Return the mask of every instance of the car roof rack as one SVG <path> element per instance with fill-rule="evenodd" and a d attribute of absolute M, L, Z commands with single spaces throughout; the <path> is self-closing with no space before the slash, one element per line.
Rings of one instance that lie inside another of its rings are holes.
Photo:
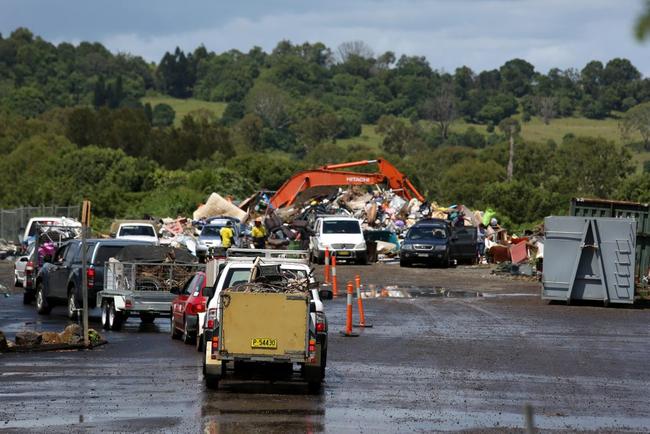
<path fill-rule="evenodd" d="M 309 264 L 309 251 L 305 250 L 283 250 L 263 249 L 229 248 L 226 253 L 226 261 L 248 262 L 252 262 L 259 258 L 265 262 L 288 262 Z"/>

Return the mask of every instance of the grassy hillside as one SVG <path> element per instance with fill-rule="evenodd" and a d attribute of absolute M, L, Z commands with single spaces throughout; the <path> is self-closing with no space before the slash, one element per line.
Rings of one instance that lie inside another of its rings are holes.
<path fill-rule="evenodd" d="M 195 110 L 202 109 L 208 110 L 214 113 L 217 117 L 221 117 L 226 107 L 226 103 L 218 102 L 211 102 L 194 99 L 179 99 L 167 96 L 149 96 L 141 98 L 142 104 L 150 103 L 152 107 L 162 103 L 170 105 L 176 113 L 175 121 L 175 125 L 179 125 L 184 116 Z"/>
<path fill-rule="evenodd" d="M 617 119 L 594 120 L 580 117 L 565 118 L 552 120 L 547 126 L 538 118 L 534 117 L 531 121 L 522 123 L 522 137 L 526 140 L 544 142 L 551 139 L 559 144 L 567 133 L 571 133 L 577 136 L 588 136 L 603 137 L 620 146 L 622 142 Z M 375 149 L 380 149 L 382 136 L 375 132 L 375 125 L 365 124 L 362 128 L 362 133 L 360 137 L 340 140 L 336 143 L 343 145 L 359 144 Z M 459 133 L 464 132 L 467 128 L 472 127 L 483 134 L 488 134 L 485 125 L 468 123 L 461 120 L 452 124 L 451 131 Z M 650 160 L 650 152 L 633 153 L 633 158 L 640 168 L 644 161 Z M 640 136 L 633 136 L 632 140 L 640 140 Z"/>

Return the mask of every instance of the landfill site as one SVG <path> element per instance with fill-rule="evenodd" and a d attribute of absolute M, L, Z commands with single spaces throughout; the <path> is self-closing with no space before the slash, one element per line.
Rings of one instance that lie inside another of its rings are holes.
<path fill-rule="evenodd" d="M 5 432 L 415 432 L 650 432 L 650 383 L 645 376 L 650 355 L 650 208 L 648 204 L 590 198 L 573 198 L 562 215 L 545 217 L 543 224 L 517 231 L 504 226 L 496 210 L 430 202 L 387 160 L 367 160 L 319 167 L 292 175 L 277 191 L 261 191 L 243 200 L 214 192 L 192 214 L 115 220 L 106 232 L 94 227 L 90 201 L 58 214 L 55 209 L 2 210 L 0 250 L 0 431 Z"/>

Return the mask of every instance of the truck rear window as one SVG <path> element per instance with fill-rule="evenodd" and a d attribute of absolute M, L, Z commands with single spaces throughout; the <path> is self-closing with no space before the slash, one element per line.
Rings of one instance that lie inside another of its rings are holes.
<path fill-rule="evenodd" d="M 323 221 L 323 234 L 356 234 L 361 233 L 361 228 L 359 222 L 350 220 L 343 220 L 339 221 Z"/>
<path fill-rule="evenodd" d="M 100 245 L 97 252 L 96 251 L 95 259 L 93 263 L 98 265 L 102 265 L 107 262 L 109 258 L 113 257 L 125 246 L 114 246 Z"/>
<path fill-rule="evenodd" d="M 119 236 L 149 236 L 154 237 L 155 233 L 152 227 L 150 226 L 136 225 L 131 226 L 121 226 Z"/>

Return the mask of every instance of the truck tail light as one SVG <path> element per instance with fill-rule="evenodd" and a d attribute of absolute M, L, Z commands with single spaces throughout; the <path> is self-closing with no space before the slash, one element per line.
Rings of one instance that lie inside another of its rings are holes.
<path fill-rule="evenodd" d="M 200 313 L 205 312 L 205 305 L 203 304 L 197 304 L 199 305 L 195 305 L 195 309 L 196 313 Z"/>
<path fill-rule="evenodd" d="M 316 341 L 315 339 L 311 339 L 309 340 L 308 351 L 308 362 L 311 363 L 315 363 L 316 361 Z"/>
<path fill-rule="evenodd" d="M 213 336 L 215 337 L 212 337 L 211 358 L 212 359 L 216 359 L 219 345 L 219 337 L 217 336 Z"/>
<path fill-rule="evenodd" d="M 319 332 L 325 332 L 327 331 L 327 327 L 324 316 L 321 312 L 316 312 L 316 331 Z"/>
<path fill-rule="evenodd" d="M 89 288 L 93 288 L 94 286 L 95 273 L 95 269 L 91 267 L 86 270 L 87 283 L 87 287 Z"/>
<path fill-rule="evenodd" d="M 30 261 L 26 263 L 25 270 L 25 285 L 28 289 L 34 286 L 33 282 L 34 276 L 34 270 L 35 272 L 34 263 Z"/>
<path fill-rule="evenodd" d="M 132 300 L 130 299 L 126 299 L 125 302 L 125 307 L 127 308 L 131 308 L 132 306 Z"/>
<path fill-rule="evenodd" d="M 210 329 L 214 329 L 215 327 L 216 313 L 216 308 L 213 308 L 208 310 L 207 317 L 207 328 Z"/>

